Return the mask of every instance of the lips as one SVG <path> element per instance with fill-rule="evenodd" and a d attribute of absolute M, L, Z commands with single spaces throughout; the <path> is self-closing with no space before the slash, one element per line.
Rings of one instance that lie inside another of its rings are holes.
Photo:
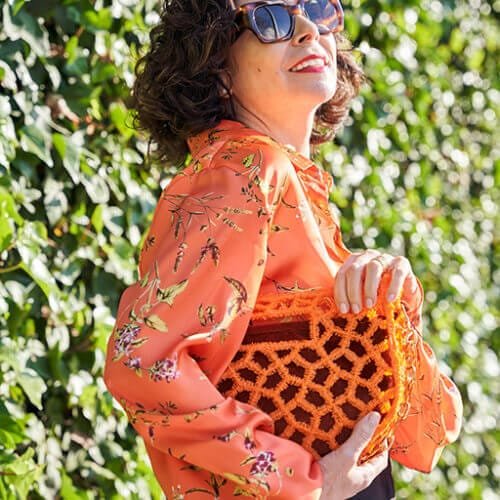
<path fill-rule="evenodd" d="M 325 68 L 328 64 L 326 57 L 321 55 L 313 54 L 303 58 L 292 66 L 289 71 L 295 72 L 303 70 L 307 68 Z"/>

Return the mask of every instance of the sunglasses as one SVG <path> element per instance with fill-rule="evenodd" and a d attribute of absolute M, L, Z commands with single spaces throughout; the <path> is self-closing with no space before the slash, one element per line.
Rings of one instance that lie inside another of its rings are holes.
<path fill-rule="evenodd" d="M 235 20 L 240 29 L 240 33 L 245 29 L 250 29 L 262 43 L 275 43 L 292 39 L 295 27 L 295 19 L 297 15 L 303 15 L 317 25 L 320 34 L 334 33 L 344 30 L 344 15 L 340 0 L 299 0 L 296 5 L 287 4 L 280 1 L 272 2 L 259 1 L 245 4 L 236 9 L 233 1 L 230 2 L 236 13 Z"/>

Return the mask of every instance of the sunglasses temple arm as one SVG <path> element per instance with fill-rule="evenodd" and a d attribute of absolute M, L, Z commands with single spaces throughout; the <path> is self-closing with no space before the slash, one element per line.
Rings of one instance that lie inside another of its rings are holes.
<path fill-rule="evenodd" d="M 229 5 L 232 10 L 236 10 L 239 8 L 236 5 L 234 0 L 228 0 Z"/>

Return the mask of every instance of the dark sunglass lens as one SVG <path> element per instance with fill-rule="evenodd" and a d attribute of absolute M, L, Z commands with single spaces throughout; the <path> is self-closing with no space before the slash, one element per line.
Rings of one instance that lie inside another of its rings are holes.
<path fill-rule="evenodd" d="M 340 5 L 336 0 L 310 0 L 305 2 L 305 10 L 308 17 L 320 27 L 320 32 L 336 31 L 343 23 L 343 16 Z"/>
<path fill-rule="evenodd" d="M 291 29 L 291 18 L 287 10 L 282 5 L 271 5 L 273 4 L 259 6 L 254 13 L 255 24 L 262 38 L 268 41 L 273 41 L 285 37 Z"/>

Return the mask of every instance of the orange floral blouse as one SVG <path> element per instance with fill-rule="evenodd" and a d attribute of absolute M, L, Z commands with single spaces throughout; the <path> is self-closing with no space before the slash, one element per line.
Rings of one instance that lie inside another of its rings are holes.
<path fill-rule="evenodd" d="M 161 196 L 139 258 L 139 280 L 124 291 L 119 304 L 115 329 L 109 341 L 104 376 L 107 387 L 126 412 L 130 422 L 144 440 L 156 477 L 168 499 L 193 499 L 246 497 L 284 499 L 319 499 L 322 486 L 322 472 L 310 453 L 294 442 L 274 435 L 271 417 L 255 407 L 221 395 L 215 386 L 242 343 L 258 294 L 276 292 L 333 286 L 336 273 L 351 252 L 344 246 L 339 228 L 328 209 L 328 195 L 333 185 L 332 176 L 305 157 L 236 121 L 223 120 L 218 126 L 189 139 L 193 161 L 170 181 Z M 420 339 L 418 347 L 418 388 L 412 397 L 410 415 L 397 426 L 391 457 L 406 466 L 428 473 L 434 466 L 444 446 L 457 438 L 461 426 L 462 406 L 460 395 L 452 381 L 440 372 L 431 348 Z M 423 293 L 421 285 L 416 296 L 404 289 L 403 299 L 409 317 L 420 333 Z"/>

